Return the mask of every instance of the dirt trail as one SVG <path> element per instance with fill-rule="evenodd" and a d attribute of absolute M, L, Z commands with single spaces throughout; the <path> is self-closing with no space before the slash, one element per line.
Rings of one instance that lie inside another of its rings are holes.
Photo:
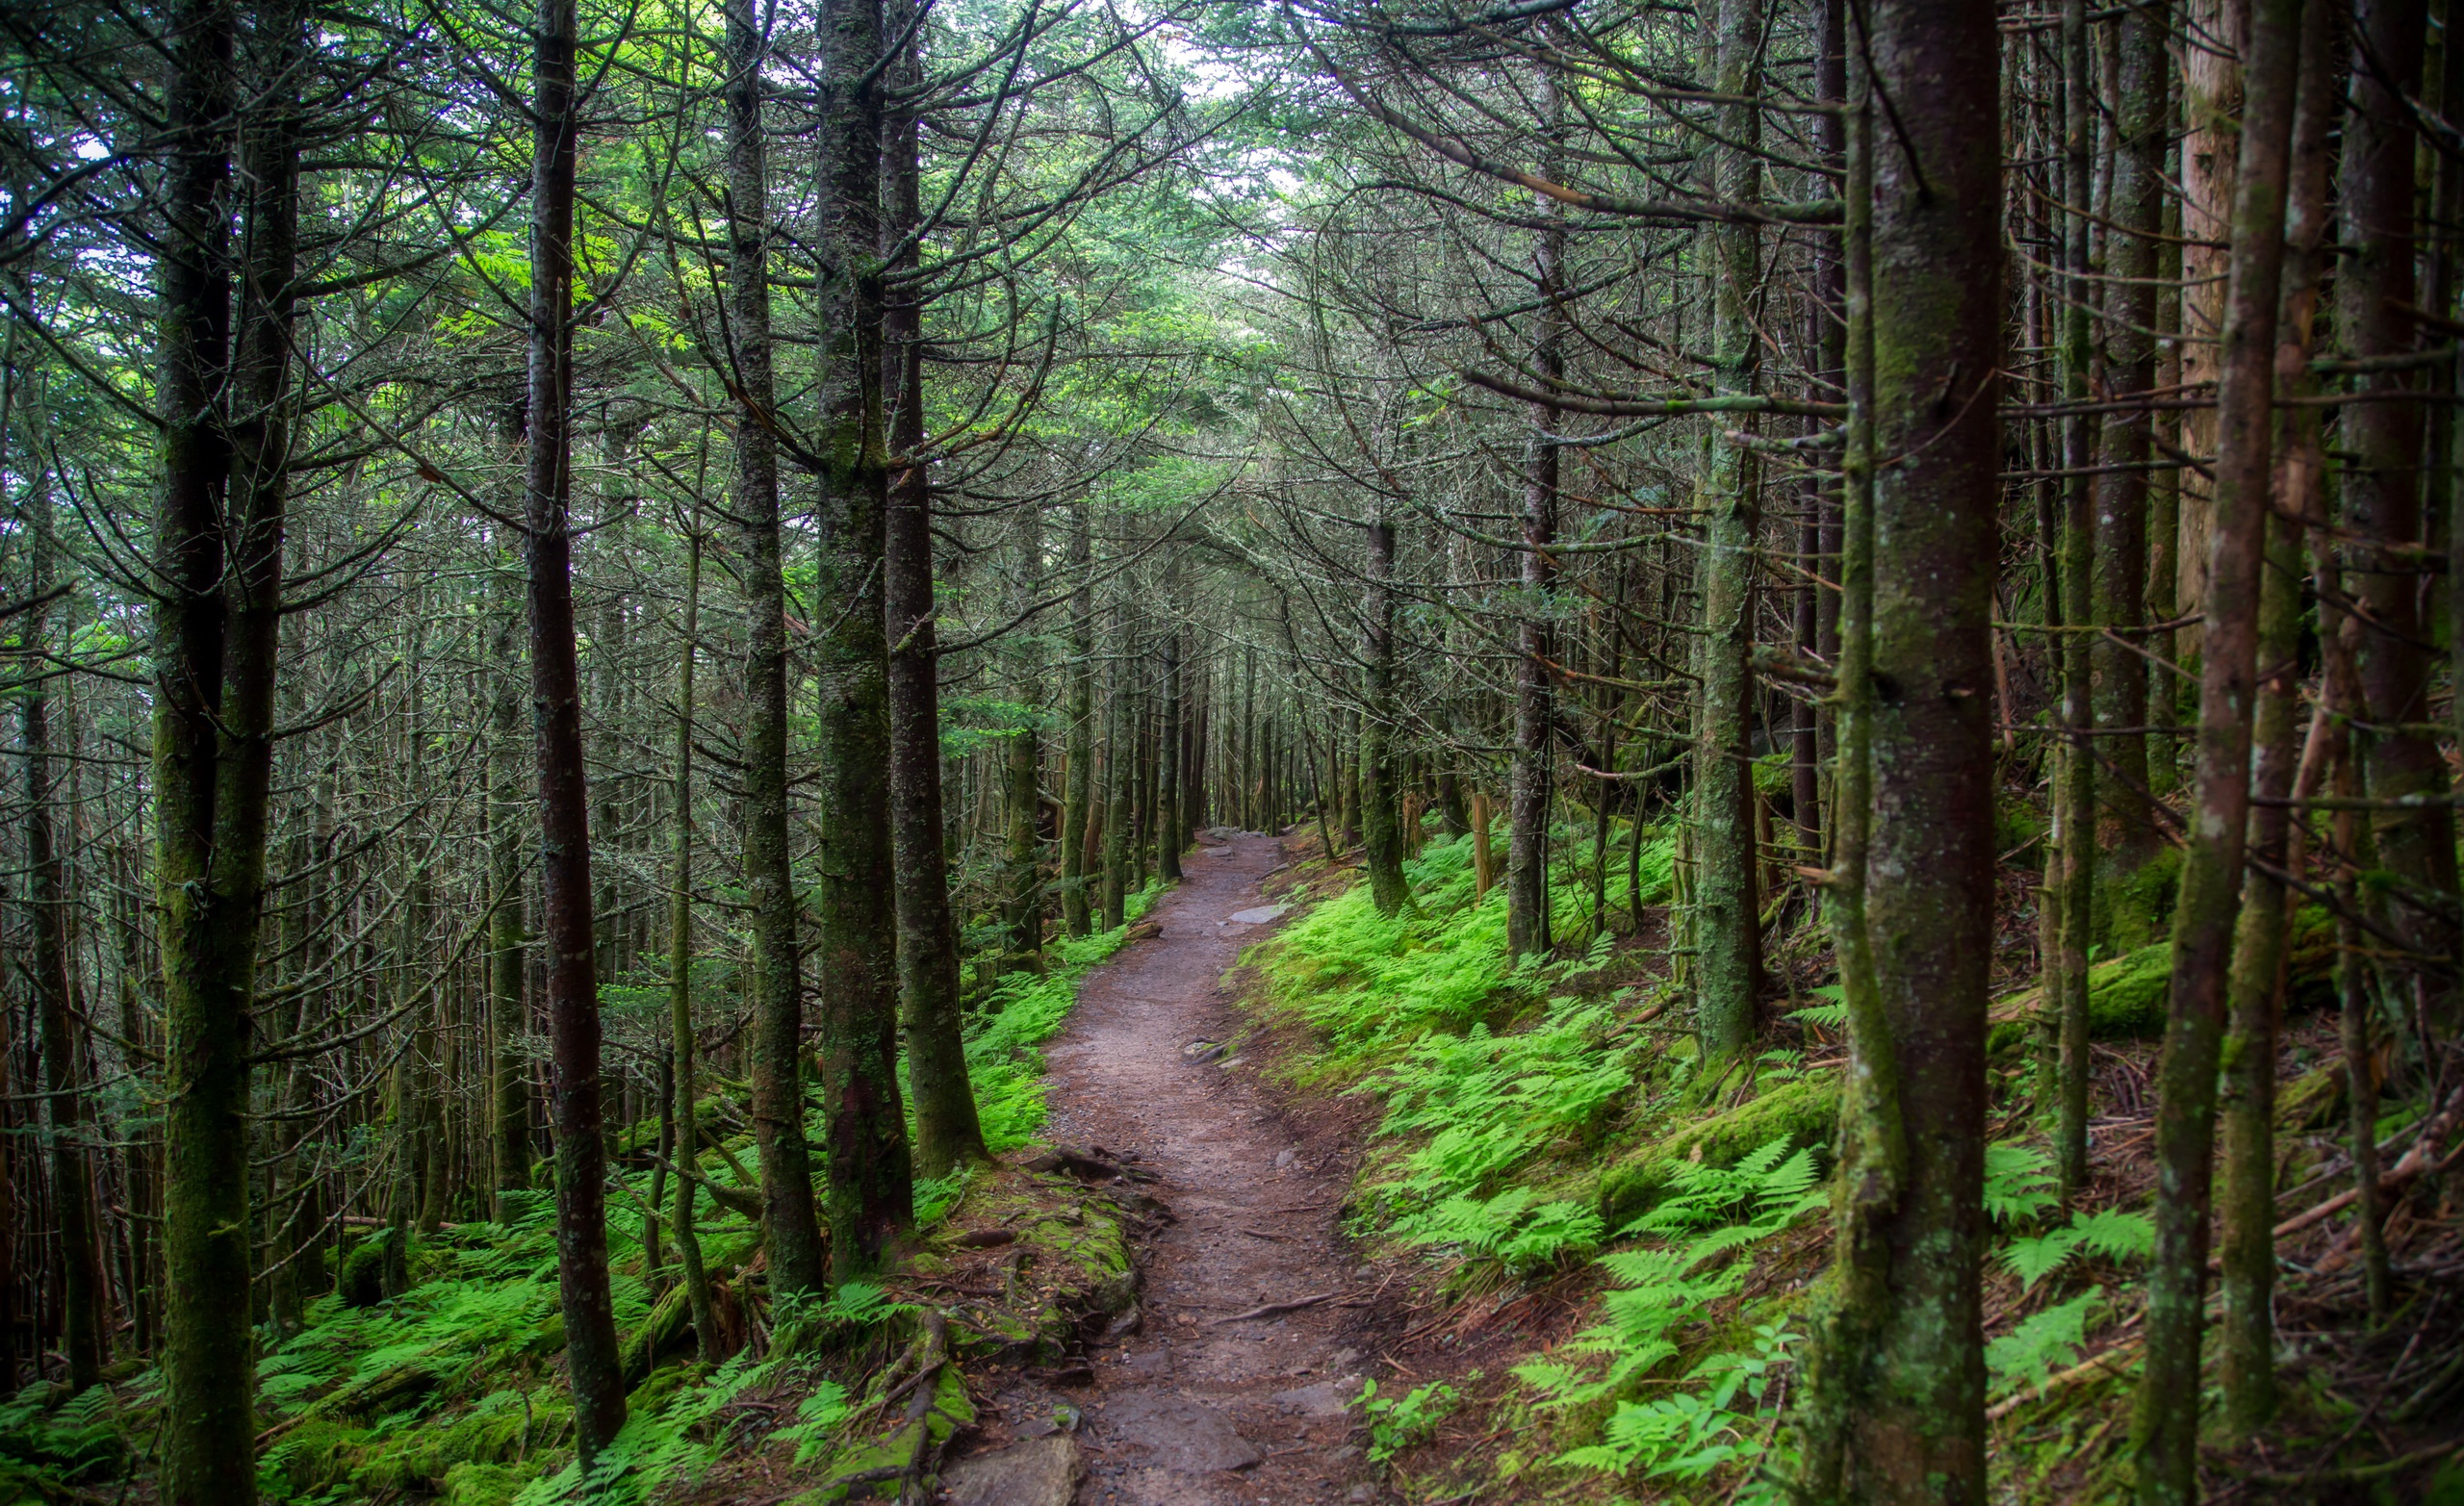
<path fill-rule="evenodd" d="M 1220 1039 L 1231 1029 L 1230 1002 L 1218 982 L 1244 947 L 1268 932 L 1270 918 L 1230 919 L 1268 905 L 1257 886 L 1282 861 L 1273 837 L 1245 836 L 1204 844 L 1185 861 L 1186 880 L 1152 911 L 1162 930 L 1087 979 L 1065 1033 L 1048 1048 L 1052 1140 L 1125 1153 L 1162 1179 L 1148 1187 L 1176 1216 L 1147 1249 L 1139 1329 L 1096 1348 L 1093 1386 L 1064 1393 L 1086 1413 L 1081 1439 L 1089 1473 L 1076 1497 L 1083 1506 L 1212 1506 L 1216 1503 L 1369 1501 L 1375 1493 L 1343 1403 L 1358 1391 L 1365 1360 L 1345 1339 L 1371 1289 L 1345 1263 L 1333 1227 L 1345 1187 L 1338 1168 L 1316 1169 L 1248 1075 L 1190 1055 L 1193 1041 Z M 1324 1296 L 1300 1310 L 1238 1320 L 1252 1308 Z"/>

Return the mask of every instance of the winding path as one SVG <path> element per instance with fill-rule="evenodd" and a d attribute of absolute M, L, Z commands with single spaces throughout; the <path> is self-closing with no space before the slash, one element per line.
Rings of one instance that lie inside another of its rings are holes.
<path fill-rule="evenodd" d="M 1066 1031 L 1048 1049 L 1052 1139 L 1126 1155 L 1162 1179 L 1149 1187 L 1176 1216 L 1148 1248 L 1139 1327 L 1096 1349 L 1093 1386 L 1070 1396 L 1085 1409 L 1083 1506 L 1216 1506 L 1219 1503 L 1370 1501 L 1376 1495 L 1344 1405 L 1359 1390 L 1363 1359 L 1344 1339 L 1368 1289 L 1345 1264 L 1333 1224 L 1346 1187 L 1338 1167 L 1315 1167 L 1246 1072 L 1229 1072 L 1190 1046 L 1229 1033 L 1231 1005 L 1219 981 L 1244 947 L 1267 932 L 1271 917 L 1230 918 L 1265 906 L 1257 885 L 1282 862 L 1273 837 L 1206 839 L 1185 862 L 1186 880 L 1150 913 L 1162 930 L 1088 978 Z M 1244 1319 L 1252 1309 L 1312 1298 L 1315 1305 Z"/>

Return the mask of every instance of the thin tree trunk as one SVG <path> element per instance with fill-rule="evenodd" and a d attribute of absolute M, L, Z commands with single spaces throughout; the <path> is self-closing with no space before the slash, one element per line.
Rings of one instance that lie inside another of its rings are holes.
<path fill-rule="evenodd" d="M 1519 625 L 1513 753 L 1509 771 L 1509 845 L 1506 873 L 1508 951 L 1516 957 L 1548 951 L 1552 940 L 1548 923 L 1547 826 L 1553 777 L 1553 625 L 1550 618 L 1557 570 L 1550 550 L 1556 538 L 1560 448 L 1554 438 L 1560 412 L 1552 405 L 1534 404 L 1524 452 L 1521 578 L 1528 600 Z M 1561 207 L 1553 198 L 1536 210 L 1546 223 L 1534 240 L 1534 282 L 1544 308 L 1537 316 L 1530 369 L 1546 383 L 1564 376 L 1565 319 L 1555 301 L 1562 290 L 1567 239 Z M 1543 74 L 1553 132 L 1560 120 L 1554 73 Z M 1542 171 L 1553 178 L 1561 173 L 1554 133 L 1544 150 Z"/>
<path fill-rule="evenodd" d="M 1061 894 L 1065 932 L 1074 938 L 1091 932 L 1087 856 L 1091 804 L 1092 799 L 1093 725 L 1092 622 L 1094 610 L 1089 574 L 1091 569 L 1091 541 L 1089 504 L 1083 497 L 1071 500 L 1067 564 L 1076 585 L 1071 598 L 1066 707 L 1065 804 L 1061 830 Z"/>
<path fill-rule="evenodd" d="M 2224 1424 L 2235 1436 L 2247 1441 L 2272 1417 L 2276 1407 L 2273 1310 L 2276 1162 L 2273 1131 L 2278 1027 L 2283 1006 L 2289 907 L 2286 888 L 2268 869 L 2299 871 L 2291 854 L 2291 811 L 2279 803 L 2296 791 L 2302 755 L 2294 744 L 2299 719 L 2302 520 L 2316 514 L 2323 476 L 2319 409 L 2280 408 L 2272 511 L 2260 592 L 2253 792 L 2266 803 L 2253 808 L 2248 841 L 2256 862 L 2246 870 L 2233 953 L 2221 1104 L 2224 1190 L 2220 1200 L 2222 1312 L 2219 1340 Z M 2307 392 L 2328 224 L 2329 135 L 2341 103 L 2343 48 L 2336 5 L 2323 1 L 2304 6 L 2289 168 L 2281 305 L 2272 368 L 2279 396 Z"/>
<path fill-rule="evenodd" d="M 677 681 L 678 718 L 674 780 L 668 965 L 671 1043 L 670 1115 L 676 1128 L 667 1151 L 686 1172 L 698 1172 L 700 1141 L 696 1102 L 697 1040 L 693 1010 L 693 893 L 692 889 L 693 776 L 699 598 L 703 544 L 698 509 L 689 535 L 682 646 Z M 701 1361 L 714 1366 L 721 1358 L 712 1290 L 695 1226 L 697 1187 L 693 1175 L 676 1177 L 672 1224 Z"/>
<path fill-rule="evenodd" d="M 1185 720 L 1183 645 L 1178 626 L 1168 627 L 1162 642 L 1164 681 L 1162 713 L 1159 728 L 1160 770 L 1158 776 L 1159 811 L 1156 818 L 1158 876 L 1168 883 L 1178 883 L 1183 878 L 1181 856 L 1188 844 L 1188 828 L 1183 802 L 1183 754 Z M 1180 583 L 1176 572 L 1168 578 L 1166 607 L 1168 612 L 1179 605 Z"/>
<path fill-rule="evenodd" d="M 2123 632 L 2124 641 L 2096 637 L 2090 645 L 2095 754 L 2107 767 L 2096 782 L 2098 885 L 2118 894 L 2163 847 L 2142 792 L 2147 787 L 2146 737 L 2134 729 L 2147 726 L 2148 674 L 2134 632 L 2146 621 L 2148 458 L 2154 415 L 2144 409 L 2108 414 L 2102 421 L 2092 514 L 2092 621 Z M 2120 18 L 2117 117 L 2105 293 L 2105 388 L 2115 396 L 2146 392 L 2154 383 L 2156 301 L 2169 112 L 2167 3 L 2126 9 Z"/>
<path fill-rule="evenodd" d="M 1124 925 L 1128 880 L 1131 789 L 1134 768 L 1134 720 L 1132 712 L 1133 630 L 1123 586 L 1113 606 L 1113 658 L 1109 676 L 1105 770 L 1108 794 L 1101 847 L 1101 927 L 1108 932 Z"/>
<path fill-rule="evenodd" d="M 578 129 L 576 65 L 578 24 L 574 0 L 541 0 L 535 42 L 535 178 L 531 192 L 531 285 L 526 504 L 529 652 L 542 844 L 540 864 L 552 1059 L 558 1265 L 578 1453 L 585 1468 L 616 1438 L 627 1411 L 607 1262 L 601 1071 L 602 1035 L 595 961 L 588 796 L 584 769 L 571 573 L 570 534 L 573 234 Z"/>
<path fill-rule="evenodd" d="M 1392 590 L 1395 534 L 1382 491 L 1373 496 L 1366 531 L 1366 600 L 1363 606 L 1362 669 L 1366 703 L 1358 751 L 1364 804 L 1364 861 L 1374 904 L 1381 914 L 1397 915 L 1410 900 L 1401 863 L 1403 855 L 1392 750 L 1393 727 L 1396 714 L 1394 649 L 1395 607 Z"/>
<path fill-rule="evenodd" d="M 2219 1061 L 2226 981 L 2241 892 L 2249 806 L 2251 713 L 2256 688 L 2260 581 L 2271 470 L 2272 381 L 2301 0 L 2258 0 L 2245 54 L 2246 107 L 2236 180 L 2219 394 L 2219 447 L 2206 574 L 2195 803 L 2175 921 L 2168 1029 L 2159 1075 L 2157 1238 L 2148 1282 L 2145 1366 L 2133 1423 L 2139 1499 L 2147 1506 L 2195 1499 L 2201 1349 Z"/>
<path fill-rule="evenodd" d="M 38 676 L 25 688 L 20 707 L 26 784 L 27 901 L 31 955 L 25 971 L 37 997 L 48 1119 L 47 1133 L 63 1303 L 62 1340 L 72 1393 L 98 1383 L 107 1355 L 98 1284 L 97 1219 L 89 1157 L 92 1129 L 72 1019 L 65 863 L 59 848 L 49 692 L 39 667 L 50 649 L 51 611 L 46 600 L 54 585 L 57 552 L 47 472 L 39 456 L 32 456 L 25 469 L 33 474 L 19 517 L 32 541 L 29 599 L 37 603 L 24 621 L 23 647 Z"/>
<path fill-rule="evenodd" d="M 1005 967 L 1040 968 L 1044 895 L 1041 875 L 1041 742 L 1042 693 L 1041 656 L 1033 638 L 1014 651 L 1016 694 L 1028 714 L 1005 745 L 1007 824 L 1003 905 L 1007 937 Z M 1016 521 L 1020 604 L 1032 603 L 1041 589 L 1042 519 L 1040 507 L 1030 503 Z"/>
<path fill-rule="evenodd" d="M 2376 861 L 2398 881 L 2372 898 L 2414 949 L 2439 957 L 2453 955 L 2456 937 L 2447 907 L 2459 884 L 2446 762 L 2421 726 L 2430 721 L 2432 651 L 2417 566 L 2380 552 L 2416 547 L 2422 539 L 2422 403 L 2399 398 L 2350 404 L 2339 417 L 2341 442 L 2352 455 L 2342 470 L 2341 496 L 2348 528 L 2380 547 L 2349 550 L 2348 581 L 2364 611 L 2357 667 L 2371 730 L 2362 749 L 2362 772 L 2374 807 L 2369 824 Z M 2336 327 L 2345 355 L 2358 362 L 2401 355 L 2414 349 L 2416 150 L 2413 105 L 2425 52 L 2425 0 L 2357 0 L 2350 109 L 2343 127 Z M 2356 392 L 2401 393 L 2417 380 L 2405 371 L 2384 371 L 2352 378 Z"/>
<path fill-rule="evenodd" d="M 533 1133 L 526 1064 L 514 1044 L 526 1028 L 525 950 L 527 941 L 522 856 L 523 804 L 517 750 L 522 739 L 521 584 L 508 571 L 500 576 L 506 598 L 492 627 L 491 676 L 493 695 L 487 814 L 492 896 L 487 958 L 493 1085 L 492 1185 L 498 1192 L 530 1187 Z M 499 1222 L 509 1221 L 511 1215 L 500 1196 L 492 1210 Z M 517 435 L 521 408 L 508 404 Z"/>
<path fill-rule="evenodd" d="M 2066 1202 L 2077 1198 L 2088 1177 L 2087 1132 L 2091 1075 L 2088 1008 L 2088 956 L 2093 938 L 2097 863 L 2094 811 L 2099 780 L 2090 732 L 2093 712 L 2092 638 L 2095 569 L 2088 417 L 2074 414 L 2063 421 L 2061 461 L 2064 471 L 2059 540 L 2063 631 L 2049 647 L 2061 669 L 2063 738 L 2057 751 L 2053 819 L 2056 878 L 2050 901 L 2055 910 L 2056 968 L 2046 983 L 2059 1009 L 2059 1092 L 2054 1149 L 2059 1187 Z M 2091 132 L 2093 119 L 2086 0 L 2064 0 L 2061 16 L 2065 162 L 2064 262 L 2070 276 L 2061 323 L 2065 396 L 2082 406 L 2089 396 L 2092 359 L 2091 313 L 2099 291 L 2091 269 Z"/>

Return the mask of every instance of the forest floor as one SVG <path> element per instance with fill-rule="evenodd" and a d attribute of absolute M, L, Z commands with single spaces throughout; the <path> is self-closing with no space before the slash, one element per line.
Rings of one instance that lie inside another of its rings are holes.
<path fill-rule="evenodd" d="M 1275 837 L 1206 838 L 1185 862 L 1186 880 L 1148 914 L 1161 929 L 1085 979 L 1065 1031 L 1049 1045 L 1049 1140 L 1137 1167 L 1172 1215 L 1142 1252 L 1140 1308 L 1113 1323 L 1084 1370 L 1020 1374 L 997 1383 L 969 1467 L 944 1470 L 956 1498 L 1011 1499 L 1018 1485 L 994 1488 L 995 1478 L 1046 1468 L 1057 1444 L 1014 1442 L 1075 1415 L 1085 1477 L 1075 1498 L 1088 1506 L 1189 1506 L 1369 1501 L 1378 1493 L 1346 1405 L 1360 1391 L 1376 1321 L 1377 1281 L 1344 1250 L 1335 1220 L 1348 1185 L 1348 1136 L 1290 1121 L 1253 1074 L 1216 1053 L 1237 1025 L 1222 977 L 1280 915 L 1259 887 L 1285 860 Z"/>

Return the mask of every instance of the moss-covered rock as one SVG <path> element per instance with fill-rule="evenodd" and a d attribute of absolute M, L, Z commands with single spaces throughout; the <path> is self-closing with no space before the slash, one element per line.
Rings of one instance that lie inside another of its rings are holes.
<path fill-rule="evenodd" d="M 389 1232 L 363 1240 L 351 1249 L 344 1261 L 336 1288 L 346 1307 L 372 1308 L 383 1299 L 383 1271 L 387 1242 L 391 1237 Z"/>
<path fill-rule="evenodd" d="M 2150 1038 L 2163 1034 L 2169 997 L 2171 952 L 2169 937 L 2092 965 L 2088 980 L 2091 1039 Z M 2322 909 L 2307 906 L 2297 914 L 2287 958 L 2290 993 L 2294 1003 L 2304 1006 L 2318 1002 L 2333 958 L 2332 924 Z M 1998 1056 L 2022 1049 L 2032 1031 L 2042 995 L 2040 984 L 1997 1000 L 1989 1011 L 1989 1051 Z"/>
<path fill-rule="evenodd" d="M 1835 1073 L 1786 1083 L 1733 1110 L 1683 1124 L 1667 1135 L 1620 1157 L 1601 1173 L 1597 1198 L 1604 1222 L 1612 1232 L 1649 1210 L 1671 1181 L 1673 1167 L 1687 1161 L 1728 1165 L 1773 1140 L 1784 1138 L 1794 1147 L 1824 1142 L 1834 1134 L 1838 1115 L 1839 1085 Z"/>
<path fill-rule="evenodd" d="M 2162 941 L 2169 936 L 2181 865 L 2181 853 L 2168 846 L 2133 867 L 2123 867 L 2118 857 L 2101 863 L 2093 892 L 2093 932 L 2100 945 L 2115 951 L 2127 951 Z"/>

